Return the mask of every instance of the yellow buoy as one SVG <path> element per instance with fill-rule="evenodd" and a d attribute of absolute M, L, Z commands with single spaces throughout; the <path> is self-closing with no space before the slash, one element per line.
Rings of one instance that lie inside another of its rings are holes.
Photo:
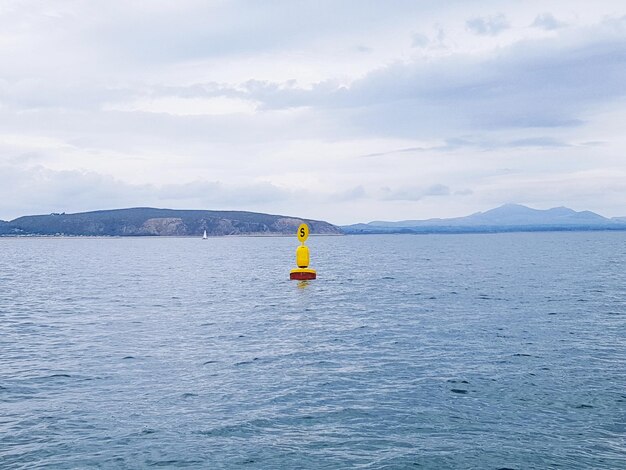
<path fill-rule="evenodd" d="M 316 271 L 312 269 L 308 268 L 310 261 L 309 251 L 308 247 L 304 245 L 304 243 L 308 237 L 309 233 L 309 229 L 307 224 L 303 223 L 298 227 L 297 234 L 298 239 L 302 244 L 296 250 L 296 265 L 299 267 L 290 271 L 290 280 L 309 280 L 316 279 Z"/>

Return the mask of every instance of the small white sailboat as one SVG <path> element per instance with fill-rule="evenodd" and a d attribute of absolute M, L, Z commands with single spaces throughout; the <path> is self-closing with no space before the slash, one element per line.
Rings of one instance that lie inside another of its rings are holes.
<path fill-rule="evenodd" d="M 208 239 L 206 230 L 204 230 L 204 233 L 202 239 L 204 240 Z"/>

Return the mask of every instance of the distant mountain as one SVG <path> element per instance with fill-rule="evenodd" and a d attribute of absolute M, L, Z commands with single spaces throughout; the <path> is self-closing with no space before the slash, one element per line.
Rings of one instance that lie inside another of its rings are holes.
<path fill-rule="evenodd" d="M 365 224 L 358 224 L 341 227 L 344 233 L 389 233 L 472 232 L 523 231 L 556 230 L 592 230 L 607 229 L 626 230 L 626 218 L 618 218 L 610 219 L 589 211 L 582 211 L 578 212 L 565 207 L 559 207 L 546 210 L 533 209 L 519 204 L 508 204 L 485 212 L 480 212 L 463 217 L 444 219 L 408 220 L 396 222 L 376 221 Z"/>
<path fill-rule="evenodd" d="M 614 217 L 610 219 L 617 222 L 619 222 L 626 223 L 626 217 Z"/>
<path fill-rule="evenodd" d="M 306 221 L 312 234 L 340 234 L 341 230 L 327 222 L 253 212 L 233 211 L 179 210 L 147 208 L 128 208 L 130 209 L 107 210 L 72 214 L 56 213 L 46 215 L 24 216 L 0 225 L 0 234 L 23 235 L 64 235 L 87 236 L 201 236 L 205 230 L 212 236 L 237 235 L 267 235 L 294 234 L 299 224 Z"/>

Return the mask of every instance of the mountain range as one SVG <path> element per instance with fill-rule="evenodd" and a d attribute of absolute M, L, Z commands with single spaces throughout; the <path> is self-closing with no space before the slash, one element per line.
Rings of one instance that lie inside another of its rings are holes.
<path fill-rule="evenodd" d="M 70 214 L 58 213 L 20 217 L 8 222 L 0 220 L 0 235 L 59 235 L 82 236 L 201 236 L 205 231 L 212 236 L 239 235 L 294 235 L 300 223 L 307 222 L 312 234 L 341 234 L 339 228 L 326 222 L 292 217 L 251 212 L 233 211 L 181 210 L 147 208 L 130 208 L 126 209 L 107 210 Z"/>
<path fill-rule="evenodd" d="M 483 212 L 478 212 L 465 217 L 450 218 L 446 219 L 436 218 L 424 220 L 409 220 L 393 222 L 379 221 L 350 225 L 340 227 L 345 234 L 402 233 L 462 233 L 485 232 L 526 231 L 598 230 L 626 230 L 626 217 L 607 218 L 590 211 L 577 211 L 564 207 L 560 207 L 544 210 L 534 209 L 518 204 L 506 204 L 497 208 Z"/>

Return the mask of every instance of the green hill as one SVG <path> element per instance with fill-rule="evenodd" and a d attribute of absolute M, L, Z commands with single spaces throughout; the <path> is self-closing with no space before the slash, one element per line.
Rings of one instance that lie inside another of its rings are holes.
<path fill-rule="evenodd" d="M 59 213 L 21 217 L 0 225 L 0 234 L 31 235 L 115 236 L 201 236 L 205 230 L 209 236 L 241 235 L 269 235 L 294 234 L 299 224 L 305 221 L 313 234 L 341 234 L 340 229 L 326 222 L 276 215 L 239 211 L 180 210 L 148 208 L 130 208 L 128 209 L 106 210 L 71 214 Z"/>

